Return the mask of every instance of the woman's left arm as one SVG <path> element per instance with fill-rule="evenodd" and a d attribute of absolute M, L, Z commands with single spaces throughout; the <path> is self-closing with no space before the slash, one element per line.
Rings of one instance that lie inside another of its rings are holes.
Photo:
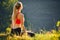
<path fill-rule="evenodd" d="M 25 20 L 24 15 L 22 15 L 21 20 L 21 26 L 24 32 L 26 32 L 26 29 L 24 25 Z"/>

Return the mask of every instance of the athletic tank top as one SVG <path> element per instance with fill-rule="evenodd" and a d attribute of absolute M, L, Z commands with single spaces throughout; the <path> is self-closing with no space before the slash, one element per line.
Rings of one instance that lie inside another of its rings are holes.
<path fill-rule="evenodd" d="M 19 20 L 17 16 L 19 15 L 19 11 L 16 16 L 15 24 L 16 23 L 17 24 L 21 24 L 21 20 L 20 19 Z"/>

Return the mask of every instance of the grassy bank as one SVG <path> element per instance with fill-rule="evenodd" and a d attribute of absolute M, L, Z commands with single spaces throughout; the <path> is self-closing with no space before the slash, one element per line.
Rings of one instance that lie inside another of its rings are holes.
<path fill-rule="evenodd" d="M 4 33 L 0 34 L 1 36 L 0 35 L 0 40 L 60 40 L 60 32 L 58 30 L 58 32 L 54 30 L 52 32 L 40 33 L 36 33 L 34 37 L 31 37 L 27 35 L 20 36 L 12 35 L 14 36 L 7 35 L 3 36 L 2 34 Z"/>

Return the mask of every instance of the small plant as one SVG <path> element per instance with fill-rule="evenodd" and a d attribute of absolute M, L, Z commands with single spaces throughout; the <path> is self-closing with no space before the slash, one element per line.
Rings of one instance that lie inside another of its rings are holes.
<path fill-rule="evenodd" d="M 9 28 L 6 28 L 6 33 L 9 34 L 11 33 L 11 28 L 7 27 Z"/>

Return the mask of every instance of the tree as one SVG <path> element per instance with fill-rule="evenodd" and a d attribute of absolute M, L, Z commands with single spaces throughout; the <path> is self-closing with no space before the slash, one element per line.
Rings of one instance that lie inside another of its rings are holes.
<path fill-rule="evenodd" d="M 19 0 L 1 0 L 0 3 L 0 33 L 2 29 L 3 32 L 5 29 L 5 28 L 9 26 L 11 22 L 11 20 L 10 20 L 13 8 L 14 3 L 18 1 Z M 4 30 L 3 29 L 4 27 Z"/>

